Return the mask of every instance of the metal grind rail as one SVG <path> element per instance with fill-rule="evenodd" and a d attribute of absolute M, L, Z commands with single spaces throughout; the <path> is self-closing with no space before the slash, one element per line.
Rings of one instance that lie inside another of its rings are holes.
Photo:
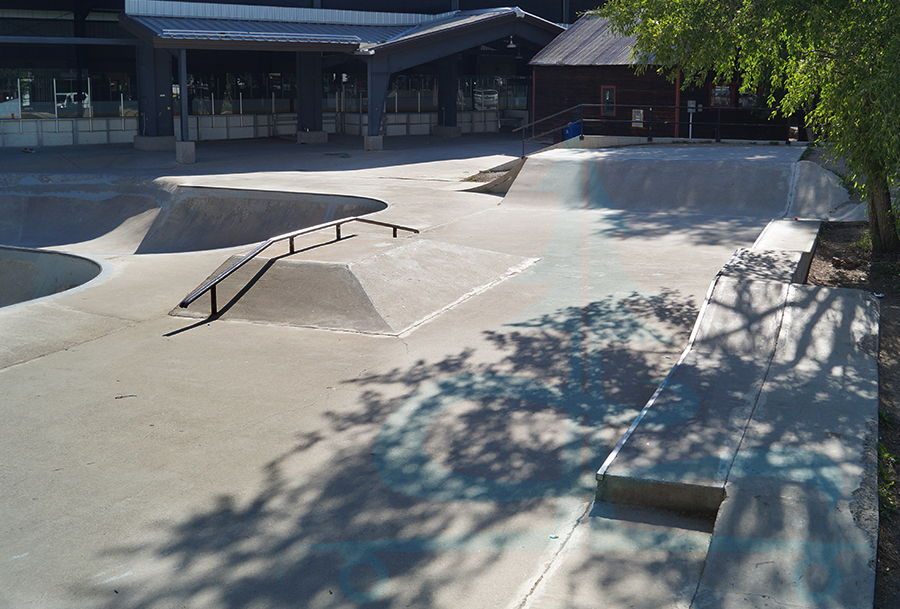
<path fill-rule="evenodd" d="M 398 235 L 398 231 L 402 230 L 418 234 L 420 230 L 395 224 L 358 217 L 337 220 L 277 236 L 269 239 L 238 260 L 220 274 L 204 283 L 189 294 L 179 303 L 179 307 L 186 308 L 206 292 L 210 291 L 211 303 L 211 316 L 215 315 L 218 311 L 217 307 L 216 286 L 256 256 L 275 243 L 288 240 L 290 244 L 290 254 L 295 253 L 294 239 L 297 237 L 334 227 L 336 231 L 336 240 L 342 240 L 341 225 L 353 222 L 358 222 L 391 228 L 395 239 Z"/>

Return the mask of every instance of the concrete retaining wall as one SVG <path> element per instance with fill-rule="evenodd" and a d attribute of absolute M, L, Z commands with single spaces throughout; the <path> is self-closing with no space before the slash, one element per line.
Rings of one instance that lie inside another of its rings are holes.
<path fill-rule="evenodd" d="M 46 146 L 59 146 L 131 143 L 138 132 L 138 117 L 105 117 L 103 118 L 80 118 L 0 120 L 0 147 L 11 147 L 34 148 Z"/>
<path fill-rule="evenodd" d="M 0 120 L 0 147 L 36 148 L 46 146 L 59 146 L 131 143 L 139 133 L 139 117 L 105 117 L 101 118 L 21 119 Z M 210 115 L 189 115 L 188 120 L 190 141 L 208 141 L 261 138 L 276 136 L 290 136 L 296 133 L 296 114 L 280 113 L 276 114 Z M 431 135 L 438 118 L 436 112 L 386 113 L 383 136 Z M 326 113 L 323 117 L 323 130 L 328 133 L 339 133 L 351 135 L 365 135 L 369 115 L 356 113 Z M 500 113 L 496 110 L 458 112 L 458 122 L 463 133 L 492 133 L 500 131 Z M 174 119 L 174 129 L 177 139 L 181 140 L 181 119 L 177 115 Z"/>

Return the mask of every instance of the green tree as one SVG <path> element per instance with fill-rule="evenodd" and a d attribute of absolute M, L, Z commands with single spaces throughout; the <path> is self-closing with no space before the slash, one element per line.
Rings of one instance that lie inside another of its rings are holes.
<path fill-rule="evenodd" d="M 635 60 L 639 70 L 654 66 L 671 77 L 680 69 L 685 85 L 703 83 L 710 76 L 725 82 L 737 80 L 745 91 L 768 91 L 768 103 L 786 115 L 802 110 L 820 140 L 827 142 L 833 152 L 845 160 L 857 184 L 864 186 L 873 246 L 878 251 L 900 250 L 896 219 L 891 199 L 891 187 L 900 183 L 900 7 L 895 0 L 609 0 L 597 13 L 608 18 L 616 32 L 635 37 Z"/>

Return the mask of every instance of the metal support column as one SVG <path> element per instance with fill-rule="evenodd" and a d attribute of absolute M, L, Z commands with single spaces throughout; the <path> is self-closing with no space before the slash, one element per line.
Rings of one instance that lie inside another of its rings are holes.
<path fill-rule="evenodd" d="M 368 119 L 367 136 L 376 136 L 380 135 L 381 122 L 383 118 L 390 77 L 391 76 L 387 62 L 374 58 L 368 60 Z"/>
<path fill-rule="evenodd" d="M 181 121 L 181 141 L 185 142 L 189 141 L 189 114 L 188 91 L 187 78 L 186 49 L 179 49 L 178 61 L 179 67 L 178 73 L 179 75 L 180 107 Z"/>
<path fill-rule="evenodd" d="M 322 56 L 320 52 L 296 52 L 297 94 L 296 100 L 297 114 L 297 131 L 322 131 L 323 127 L 322 80 L 323 69 L 322 64 Z"/>
<path fill-rule="evenodd" d="M 458 80 L 458 64 L 456 54 L 438 60 L 438 100 L 439 104 L 438 125 L 452 127 L 457 127 L 457 102 Z"/>

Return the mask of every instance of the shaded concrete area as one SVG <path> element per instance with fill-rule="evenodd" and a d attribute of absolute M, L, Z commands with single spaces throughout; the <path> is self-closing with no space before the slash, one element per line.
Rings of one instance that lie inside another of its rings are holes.
<path fill-rule="evenodd" d="M 0 297 L 0 308 L 53 295 L 84 284 L 97 277 L 101 272 L 101 265 L 86 258 L 55 252 L 48 252 L 5 246 L 0 246 L 0 283 L 3 287 Z"/>
<path fill-rule="evenodd" d="M 354 260 L 393 256 L 397 267 L 420 260 L 459 264 L 467 277 L 424 281 L 410 304 L 430 310 L 454 291 L 463 296 L 398 336 L 292 326 L 283 318 L 247 322 L 231 316 L 265 276 L 217 320 L 171 317 L 168 312 L 219 265 L 248 247 L 185 253 L 100 256 L 110 272 L 89 288 L 1 310 L 0 482 L 6 491 L 0 498 L 0 604 L 18 607 L 559 607 L 690 607 L 699 588 L 717 590 L 707 553 L 717 533 L 708 519 L 595 501 L 595 473 L 682 353 L 711 281 L 738 248 L 751 248 L 772 215 L 704 205 L 679 213 L 618 205 L 608 192 L 616 189 L 589 156 L 530 159 L 505 198 L 463 191 L 465 176 L 513 160 L 522 142 L 500 136 L 463 138 L 444 147 L 430 137 L 379 152 L 345 152 L 341 142 L 318 149 L 257 142 L 253 151 L 198 144 L 196 165 L 187 170 L 126 154 L 119 171 L 168 184 L 354 194 L 386 201 L 379 217 L 422 230 L 418 237 L 397 239 L 362 231 L 336 245 L 321 235 L 278 263 L 354 265 Z M 372 279 L 381 271 L 375 266 L 364 295 L 372 302 L 387 301 L 403 276 Z M 489 289 L 478 289 L 481 260 L 536 261 L 494 282 L 505 264 L 488 271 Z M 80 162 L 109 172 L 114 163 L 96 151 Z M 56 159 L 45 155 L 44 176 L 64 175 Z M 42 155 L 22 155 L 31 173 Z M 799 149 L 779 162 L 795 163 Z"/>

